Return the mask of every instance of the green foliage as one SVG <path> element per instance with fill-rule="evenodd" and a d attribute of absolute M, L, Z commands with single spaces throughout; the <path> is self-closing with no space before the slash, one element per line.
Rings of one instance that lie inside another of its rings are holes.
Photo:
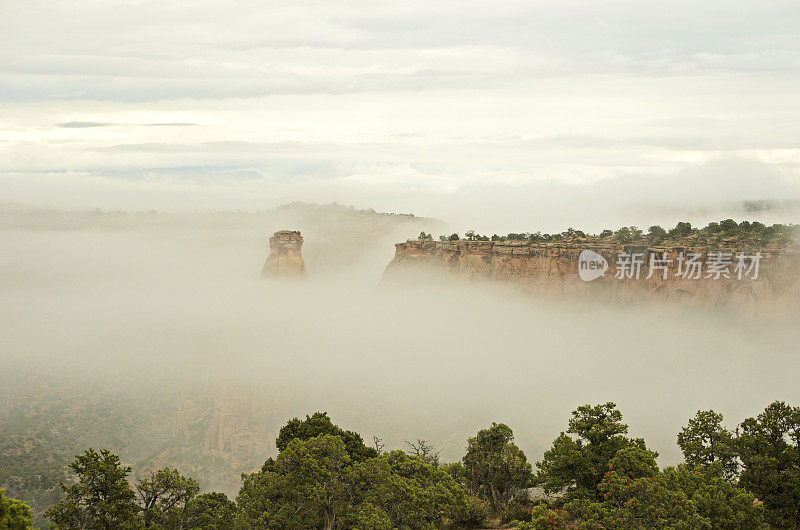
<path fill-rule="evenodd" d="M 657 454 L 642 448 L 635 446 L 621 448 L 611 460 L 609 465 L 609 469 L 632 479 L 649 478 L 657 475 L 659 470 L 656 460 Z"/>
<path fill-rule="evenodd" d="M 541 243 L 546 241 L 550 238 L 548 234 L 546 238 L 540 231 L 538 231 L 534 233 L 531 233 L 527 240 L 531 243 Z"/>
<path fill-rule="evenodd" d="M 566 238 L 579 239 L 583 239 L 587 237 L 583 231 L 579 230 L 570 227 L 565 231 L 560 234 Z"/>
<path fill-rule="evenodd" d="M 632 241 L 633 237 L 632 233 L 628 227 L 623 227 L 619 229 L 614 233 L 615 240 L 622 244 L 626 244 Z"/>
<path fill-rule="evenodd" d="M 568 514 L 562 510 L 556 509 L 551 509 L 543 503 L 533 507 L 532 512 L 531 522 L 518 525 L 517 528 L 521 530 L 558 530 L 567 528 L 568 520 Z"/>
<path fill-rule="evenodd" d="M 710 410 L 708 411 L 698 411 L 695 417 L 691 419 L 678 435 L 677 439 L 685 460 L 689 465 L 699 468 L 705 468 L 718 463 L 726 479 L 733 480 L 736 476 L 738 469 L 736 449 L 733 434 L 722 426 L 723 415 Z"/>
<path fill-rule="evenodd" d="M 474 515 L 463 489 L 448 472 L 418 457 L 399 451 L 393 451 L 352 463 L 341 437 L 326 434 L 307 440 L 293 439 L 272 464 L 266 465 L 261 472 L 245 476 L 237 501 L 239 508 L 237 525 L 249 528 L 429 528 L 467 520 Z"/>
<path fill-rule="evenodd" d="M 716 463 L 701 469 L 686 465 L 665 469 L 660 477 L 660 481 L 666 489 L 682 492 L 694 506 L 698 515 L 712 528 L 743 529 L 752 529 L 765 528 L 763 507 L 753 494 L 740 487 L 735 486 L 724 477 L 720 466 Z"/>
<path fill-rule="evenodd" d="M 234 527 L 234 522 L 236 514 L 236 504 L 232 501 L 223 493 L 212 492 L 199 495 L 190 501 L 187 512 L 188 528 L 199 530 L 232 530 Z"/>
<path fill-rule="evenodd" d="M 657 476 L 634 479 L 614 470 L 606 474 L 599 488 L 603 495 L 601 502 L 587 499 L 576 499 L 568 503 L 563 509 L 569 514 L 569 518 L 580 523 L 580 527 L 589 528 L 623 529 L 634 528 L 675 528 L 692 529 L 706 526 L 694 507 L 682 492 L 666 488 Z"/>
<path fill-rule="evenodd" d="M 539 464 L 536 479 L 547 492 L 567 493 L 548 506 L 532 506 L 525 488 L 531 484 L 531 467 L 522 451 L 513 442 L 513 432 L 507 425 L 494 423 L 469 440 L 463 461 L 440 465 L 435 449 L 424 439 L 410 444 L 411 452 L 366 450 L 360 435 L 335 426 L 324 412 L 289 421 L 278 436 L 280 455 L 267 461 L 260 472 L 244 475 L 236 505 L 221 493 L 198 494 L 197 482 L 168 467 L 149 474 L 132 489 L 126 481 L 131 471 L 112 452 L 88 450 L 69 465 L 76 476 L 75 484 L 61 486 L 66 496 L 46 513 L 54 528 L 97 529 L 122 528 L 203 529 L 262 528 L 390 529 L 477 528 L 491 520 L 520 521 L 518 528 L 693 528 L 764 529 L 768 523 L 776 527 L 797 527 L 800 514 L 800 409 L 775 401 L 760 414 L 741 423 L 736 438 L 722 426 L 722 414 L 700 410 L 677 437 L 688 464 L 659 471 L 654 452 L 647 450 L 643 440 L 626 438 L 628 428 L 615 404 L 585 405 L 573 410 L 567 431 L 560 434 Z M 6 498 L 0 489 L 0 528 L 26 529 L 31 525 L 31 511 L 25 503 Z M 743 468 L 739 482 L 734 484 L 737 456 Z"/>
<path fill-rule="evenodd" d="M 346 471 L 351 461 L 341 437 L 328 434 L 324 434 L 307 440 L 299 438 L 292 439 L 275 460 L 273 470 L 265 470 L 245 476 L 237 501 L 240 509 L 237 515 L 237 525 L 249 528 L 285 528 L 290 529 L 332 527 L 344 516 L 348 503 L 348 493 Z"/>
<path fill-rule="evenodd" d="M 390 518 L 385 511 L 380 508 L 369 503 L 364 503 L 357 506 L 347 518 L 347 523 L 350 528 L 362 530 L 392 530 L 394 527 Z"/>
<path fill-rule="evenodd" d="M 700 470 L 684 466 L 642 476 L 630 476 L 620 467 L 614 468 L 605 475 L 601 484 L 602 499 L 596 500 L 581 498 L 570 501 L 560 511 L 541 506 L 534 508 L 530 528 L 552 529 L 567 528 L 607 529 L 652 528 L 715 529 L 719 528 L 748 530 L 766 528 L 763 509 L 752 494 L 733 485 L 722 477 L 718 467 Z"/>
<path fill-rule="evenodd" d="M 5 498 L 4 489 L 0 488 L 0 529 L 17 530 L 26 530 L 31 528 L 31 518 L 30 507 L 25 503 L 15 499 Z"/>
<path fill-rule="evenodd" d="M 712 412 L 700 413 L 682 433 L 681 438 L 702 467 L 685 465 L 659 472 L 653 452 L 646 450 L 643 441 L 624 438 L 627 428 L 613 403 L 592 407 L 587 405 L 574 411 L 568 432 L 579 435 L 576 441 L 562 433 L 547 453 L 539 474 L 546 488 L 553 490 L 566 489 L 571 493 L 564 498 L 563 509 L 555 510 L 542 506 L 533 509 L 531 521 L 519 528 L 590 528 L 594 529 L 631 528 L 706 528 L 751 529 L 766 528 L 764 508 L 752 493 L 731 483 L 723 474 L 723 460 L 717 442 L 730 444 L 730 437 L 722 435 L 721 416 Z M 591 487 L 593 477 L 613 451 L 595 493 Z M 708 433 L 715 439 L 716 454 L 709 451 Z"/>
<path fill-rule="evenodd" d="M 693 230 L 691 223 L 687 222 L 678 222 L 675 228 L 671 229 L 668 233 L 669 237 L 676 238 L 686 237 L 692 234 Z"/>
<path fill-rule="evenodd" d="M 312 416 L 307 415 L 305 421 L 294 418 L 281 428 L 275 443 L 279 451 L 283 451 L 293 439 L 307 440 L 325 434 L 341 437 L 349 456 L 354 462 L 377 456 L 377 452 L 374 448 L 370 448 L 365 445 L 361 436 L 353 431 L 346 431 L 333 424 L 326 412 L 315 412 Z"/>
<path fill-rule="evenodd" d="M 163 529 L 183 529 L 188 518 L 188 508 L 190 503 L 199 491 L 199 485 L 194 479 L 184 477 L 176 470 L 165 468 L 152 473 L 137 483 L 135 487 L 145 527 L 155 527 Z"/>
<path fill-rule="evenodd" d="M 138 515 L 138 508 L 134 501 L 135 494 L 126 480 L 132 469 L 121 464 L 118 456 L 105 449 L 99 453 L 90 448 L 81 455 L 77 455 L 70 467 L 77 476 L 77 482 L 71 486 L 61 485 L 66 497 L 45 513 L 55 528 L 62 529 L 84 528 L 89 529 L 123 529 L 138 528 L 141 524 Z"/>
<path fill-rule="evenodd" d="M 456 233 L 452 233 L 448 238 L 449 241 L 457 241 L 460 239 L 458 234 Z"/>
<path fill-rule="evenodd" d="M 129 381 L 117 378 L 100 381 L 91 374 L 74 366 L 51 373 L 20 365 L 14 370 L 0 370 L 0 400 L 4 403 L 0 410 L 0 483 L 6 490 L 6 495 L 23 501 L 31 506 L 34 526 L 46 529 L 50 523 L 42 514 L 64 496 L 59 483 L 71 484 L 73 475 L 68 465 L 77 453 L 81 453 L 89 446 L 112 448 L 124 452 L 129 462 L 145 462 L 157 449 L 161 453 L 167 447 L 180 445 L 184 441 L 172 440 L 172 423 L 174 419 L 174 404 L 181 394 L 168 384 L 159 385 L 152 381 Z M 129 399 L 134 393 L 142 399 Z M 240 472 L 230 473 L 238 478 Z"/>
<path fill-rule="evenodd" d="M 487 236 L 476 233 L 477 232 L 473 230 L 469 230 L 465 232 L 465 239 L 473 241 L 490 241 L 490 238 Z M 492 239 L 493 242 L 496 239 Z"/>
<path fill-rule="evenodd" d="M 777 401 L 769 405 L 758 417 L 745 419 L 740 425 L 737 444 L 742 467 L 739 484 L 756 495 L 765 505 L 767 522 L 774 526 L 791 527 L 800 526 L 800 408 L 788 406 L 783 402 Z"/>
<path fill-rule="evenodd" d="M 469 439 L 466 454 L 462 459 L 471 490 L 480 498 L 490 503 L 496 509 L 502 508 L 519 490 L 528 486 L 532 478 L 531 466 L 525 455 L 513 442 L 513 430 L 505 424 L 492 423 L 492 427 L 478 431 L 476 436 Z"/>
<path fill-rule="evenodd" d="M 664 241 L 667 235 L 667 231 L 663 228 L 657 225 L 653 225 L 655 226 L 650 226 L 647 235 L 648 241 L 652 244 L 659 244 Z"/>
<path fill-rule="evenodd" d="M 489 503 L 478 497 L 471 494 L 467 493 L 466 498 L 466 506 L 461 518 L 460 523 L 467 528 L 481 528 L 485 522 L 489 518 L 491 511 L 491 507 Z"/>
<path fill-rule="evenodd" d="M 353 497 L 358 503 L 376 507 L 388 516 L 392 526 L 396 528 L 426 528 L 430 526 L 440 527 L 447 521 L 453 522 L 464 521 L 473 516 L 464 491 L 452 476 L 442 469 L 418 457 L 399 451 L 391 451 L 378 457 L 355 465 L 352 472 Z"/>
<path fill-rule="evenodd" d="M 570 497 L 584 497 L 598 500 L 602 495 L 599 486 L 612 461 L 620 450 L 628 448 L 635 448 L 648 453 L 654 459 L 658 454 L 647 451 L 644 440 L 626 438 L 628 426 L 622 422 L 622 415 L 614 403 L 609 403 L 593 406 L 585 405 L 572 412 L 568 430 L 558 436 L 549 450 L 545 452 L 543 459 L 538 464 L 537 482 L 549 493 L 565 491 Z M 642 459 L 642 453 L 628 453 L 628 457 Z M 577 438 L 572 438 L 567 434 L 573 434 Z"/>
<path fill-rule="evenodd" d="M 426 233 L 423 231 L 421 231 L 418 237 L 419 240 L 425 241 L 429 241 L 433 240 L 433 238 L 432 234 Z"/>

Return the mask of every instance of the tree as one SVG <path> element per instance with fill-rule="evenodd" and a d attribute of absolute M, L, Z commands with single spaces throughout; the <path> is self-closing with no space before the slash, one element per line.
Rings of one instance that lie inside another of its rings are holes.
<path fill-rule="evenodd" d="M 783 402 L 775 401 L 755 418 L 748 418 L 741 423 L 737 440 L 737 446 L 743 469 L 740 476 L 739 485 L 752 492 L 765 504 L 767 522 L 775 526 L 791 527 L 800 525 L 800 408 L 787 405 Z"/>
<path fill-rule="evenodd" d="M 648 478 L 656 476 L 659 470 L 656 460 L 656 455 L 652 452 L 636 446 L 621 448 L 611 460 L 609 466 L 609 471 L 614 471 L 632 479 Z"/>
<path fill-rule="evenodd" d="M 752 493 L 734 485 L 725 478 L 717 462 L 703 469 L 685 465 L 665 469 L 660 476 L 661 483 L 669 490 L 682 492 L 689 501 L 694 505 L 698 515 L 708 522 L 711 528 L 740 529 L 744 530 L 765 528 L 763 506 Z"/>
<path fill-rule="evenodd" d="M 392 530 L 394 527 L 388 514 L 380 508 L 370 503 L 363 503 L 358 506 L 348 518 L 348 522 L 351 528 L 362 530 Z"/>
<path fill-rule="evenodd" d="M 469 230 L 465 232 L 465 239 L 470 240 L 475 240 L 477 237 L 476 232 L 473 230 Z"/>
<path fill-rule="evenodd" d="M 251 528 L 281 528 L 294 529 L 323 527 L 327 530 L 335 528 L 346 513 L 349 497 L 346 471 L 351 461 L 342 438 L 334 435 L 324 434 L 307 440 L 293 438 L 274 461 L 273 470 L 266 470 L 244 476 L 244 482 L 237 498 L 240 510 L 236 520 L 243 526 Z"/>
<path fill-rule="evenodd" d="M 478 497 L 491 503 L 495 509 L 500 509 L 521 489 L 527 487 L 532 477 L 531 466 L 527 461 L 525 454 L 513 443 L 513 430 L 505 424 L 492 423 L 492 427 L 478 431 L 476 436 L 469 439 L 466 454 L 462 460 L 469 480 L 470 488 Z"/>
<path fill-rule="evenodd" d="M 234 502 L 228 499 L 226 495 L 222 493 L 211 492 L 199 495 L 190 501 L 187 512 L 188 524 L 188 528 L 199 530 L 233 530 L 236 513 L 236 506 Z"/>
<path fill-rule="evenodd" d="M 545 452 L 543 459 L 537 463 L 537 480 L 548 493 L 565 491 L 571 497 L 584 497 L 599 499 L 602 495 L 599 486 L 612 460 L 620 450 L 627 448 L 647 449 L 643 439 L 632 439 L 622 436 L 628 432 L 628 426 L 622 422 L 622 415 L 613 402 L 603 404 L 594 406 L 584 405 L 573 411 L 567 431 L 560 433 L 549 450 Z M 657 453 L 647 451 L 655 458 Z M 577 435 L 575 439 L 567 434 Z"/>
<path fill-rule="evenodd" d="M 439 459 L 440 451 L 437 451 L 433 445 L 427 440 L 419 438 L 414 442 L 404 441 L 409 446 L 409 450 L 405 451 L 409 454 L 421 459 L 426 462 L 435 466 L 439 466 Z"/>
<path fill-rule="evenodd" d="M 151 473 L 135 485 L 145 527 L 157 527 L 163 529 L 181 529 L 186 528 L 189 504 L 199 491 L 199 485 L 194 479 L 184 477 L 176 470 L 165 468 Z"/>
<path fill-rule="evenodd" d="M 534 508 L 532 521 L 535 528 L 585 528 L 600 529 L 654 528 L 765 529 L 763 508 L 751 493 L 735 486 L 722 477 L 718 464 L 703 470 L 684 465 L 659 472 L 651 453 L 638 448 L 627 448 L 619 451 L 611 463 L 599 487 L 603 495 L 601 499 L 575 498 L 566 503 L 560 511 L 542 507 Z"/>
<path fill-rule="evenodd" d="M 377 456 L 377 450 L 366 446 L 361 436 L 353 431 L 346 431 L 332 423 L 326 412 L 315 412 L 312 416 L 307 415 L 305 420 L 294 418 L 281 428 L 275 443 L 279 451 L 283 451 L 293 439 L 307 440 L 325 434 L 339 436 L 344 443 L 349 456 L 354 462 Z"/>
<path fill-rule="evenodd" d="M 357 462 L 351 462 L 341 438 L 337 436 L 323 435 L 307 440 L 294 439 L 277 458 L 258 473 L 246 475 L 237 499 L 238 507 L 237 526 L 252 528 L 416 528 L 441 527 L 447 522 L 466 521 L 471 514 L 464 491 L 450 474 L 418 457 L 397 450 Z"/>
<path fill-rule="evenodd" d="M 539 230 L 538 232 L 532 233 L 531 233 L 527 240 L 531 243 L 540 243 L 546 241 L 546 239 Z"/>
<path fill-rule="evenodd" d="M 391 528 L 441 528 L 445 522 L 464 522 L 470 514 L 464 490 L 447 472 L 419 457 L 396 450 L 354 465 L 350 481 L 352 485 L 352 498 L 355 505 L 351 513 L 358 514 L 368 511 L 375 520 L 388 519 Z M 353 528 L 362 528 L 354 523 Z"/>
<path fill-rule="evenodd" d="M 126 480 L 132 469 L 121 464 L 118 456 L 104 449 L 99 453 L 90 448 L 83 455 L 77 455 L 70 467 L 77 476 L 77 482 L 69 487 L 62 483 L 61 487 L 66 497 L 45 513 L 55 528 L 62 529 L 121 529 L 138 528 L 141 524 L 138 514 L 138 508 L 134 501 L 135 494 Z"/>
<path fill-rule="evenodd" d="M 602 501 L 594 501 L 584 498 L 574 499 L 564 507 L 570 520 L 581 523 L 579 527 L 588 528 L 620 529 L 641 528 L 653 529 L 682 528 L 709 528 L 698 514 L 696 508 L 682 492 L 669 489 L 656 476 L 640 478 L 631 478 L 620 472 L 609 471 L 598 488 L 603 495 Z"/>
<path fill-rule="evenodd" d="M 0 529 L 17 530 L 26 530 L 31 528 L 31 519 L 30 506 L 27 504 L 18 500 L 5 497 L 4 490 L 0 487 Z"/>
<path fill-rule="evenodd" d="M 652 243 L 660 243 L 665 239 L 667 235 L 667 231 L 663 228 L 657 225 L 649 226 L 648 235 L 647 233 L 648 240 Z"/>
<path fill-rule="evenodd" d="M 689 465 L 704 469 L 713 464 L 718 464 L 725 478 L 732 481 L 736 476 L 738 467 L 735 443 L 732 433 L 722 426 L 723 415 L 710 410 L 706 411 L 700 410 L 689 422 L 678 435 L 677 439 L 685 460 Z"/>
<path fill-rule="evenodd" d="M 678 222 L 675 228 L 669 230 L 668 235 L 674 238 L 679 238 L 689 236 L 693 231 L 691 223 L 687 222 Z"/>
<path fill-rule="evenodd" d="M 586 234 L 583 231 L 575 229 L 571 227 L 567 227 L 569 228 L 561 234 L 563 236 L 567 238 L 576 238 L 581 239 L 586 238 Z"/>
<path fill-rule="evenodd" d="M 426 241 L 431 241 L 434 237 L 430 234 L 426 233 L 423 231 L 421 231 L 418 237 L 419 240 Z"/>
<path fill-rule="evenodd" d="M 633 235 L 628 227 L 622 227 L 616 231 L 614 235 L 615 235 L 618 242 L 624 244 L 629 243 L 633 239 Z"/>
<path fill-rule="evenodd" d="M 448 238 L 449 241 L 457 241 L 460 239 L 458 234 L 456 233 L 452 233 Z"/>
<path fill-rule="evenodd" d="M 373 435 L 373 447 L 378 455 L 382 454 L 384 449 L 385 445 L 383 442 L 383 439 L 379 438 L 377 435 Z"/>

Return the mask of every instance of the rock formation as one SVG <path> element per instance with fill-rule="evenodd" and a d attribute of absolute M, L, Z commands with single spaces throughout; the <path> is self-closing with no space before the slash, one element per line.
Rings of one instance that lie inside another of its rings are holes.
<path fill-rule="evenodd" d="M 273 399 L 265 386 L 229 381 L 218 381 L 211 386 L 203 386 L 184 393 L 174 417 L 172 442 L 154 459 L 160 468 L 168 463 L 175 465 L 200 481 L 204 488 L 209 488 L 235 495 L 241 484 L 241 473 L 248 473 L 258 469 L 267 457 L 274 453 L 275 426 L 278 421 L 274 409 Z"/>
<path fill-rule="evenodd" d="M 281 230 L 273 234 L 269 239 L 269 244 L 270 252 L 262 270 L 261 277 L 273 277 L 296 278 L 304 277 L 306 273 L 305 266 L 302 256 L 301 250 L 303 242 L 303 237 L 299 231 Z"/>
<path fill-rule="evenodd" d="M 742 252 L 746 257 L 744 264 L 749 268 L 752 262 L 751 256 L 760 253 L 757 278 L 752 278 L 754 270 L 740 278 L 736 269 L 739 250 L 702 247 L 650 247 L 646 245 L 622 245 L 599 242 L 530 243 L 523 241 L 432 241 L 411 240 L 396 245 L 395 257 L 384 272 L 384 282 L 389 283 L 426 274 L 442 279 L 504 281 L 518 289 L 541 295 L 584 299 L 589 296 L 596 300 L 625 304 L 640 301 L 676 302 L 680 305 L 702 308 L 718 307 L 754 314 L 785 314 L 798 312 L 796 301 L 800 295 L 800 251 L 789 249 L 751 249 Z M 591 250 L 607 262 L 608 271 L 591 281 L 583 281 L 579 272 L 579 257 L 584 250 Z M 641 262 L 639 274 L 616 276 L 619 256 L 636 254 Z M 709 276 L 708 264 L 718 251 L 730 256 L 732 261 L 727 268 L 727 275 Z M 703 266 L 698 278 L 681 274 L 686 268 L 685 256 L 695 254 Z M 652 254 L 661 268 L 649 274 L 650 259 Z"/>

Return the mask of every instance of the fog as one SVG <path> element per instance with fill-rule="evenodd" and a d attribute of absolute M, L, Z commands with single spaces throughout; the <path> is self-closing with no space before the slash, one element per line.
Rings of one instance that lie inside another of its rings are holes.
<path fill-rule="evenodd" d="M 431 439 L 448 462 L 462 457 L 467 438 L 496 420 L 513 426 L 518 444 L 534 462 L 565 427 L 571 410 L 582 404 L 615 401 L 636 436 L 644 436 L 663 466 L 681 461 L 675 434 L 699 408 L 721 411 L 730 427 L 777 399 L 798 403 L 797 327 L 791 324 L 669 309 L 628 309 L 535 299 L 498 286 L 422 282 L 399 286 L 381 285 L 381 272 L 394 253 L 392 243 L 419 232 L 419 226 L 441 226 L 434 221 L 393 219 L 384 229 L 354 233 L 359 221 L 320 221 L 279 212 L 261 216 L 216 214 L 88 216 L 64 223 L 64 214 L 49 212 L 36 216 L 6 217 L 0 240 L 0 358 L 5 408 L 25 407 L 35 393 L 61 386 L 88 398 L 95 386 L 111 389 L 133 408 L 158 405 L 154 421 L 126 435 L 146 442 L 152 431 L 167 432 L 178 408 L 180 389 L 204 382 L 225 381 L 232 386 L 262 385 L 272 406 L 272 433 L 291 417 L 326 409 L 337 424 L 358 431 L 368 441 L 377 434 L 389 448 L 402 448 L 404 439 Z M 289 283 L 259 279 L 259 271 L 267 255 L 265 237 L 280 228 L 302 226 L 309 279 Z"/>

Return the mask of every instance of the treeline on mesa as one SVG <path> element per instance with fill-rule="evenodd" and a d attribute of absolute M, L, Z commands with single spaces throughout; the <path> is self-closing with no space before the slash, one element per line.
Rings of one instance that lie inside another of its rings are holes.
<path fill-rule="evenodd" d="M 457 463 L 443 463 L 434 447 L 424 439 L 408 443 L 408 450 L 385 451 L 377 436 L 369 447 L 359 434 L 337 427 L 324 412 L 289 421 L 280 431 L 276 443 L 280 455 L 267 460 L 259 471 L 243 475 L 241 488 L 234 502 L 221 493 L 199 493 L 198 482 L 166 467 L 130 483 L 131 468 L 122 464 L 118 456 L 108 451 L 88 449 L 70 464 L 75 481 L 61 485 L 64 497 L 45 513 L 53 528 L 64 529 L 239 529 L 374 529 L 487 528 L 501 526 L 521 529 L 600 528 L 709 528 L 747 529 L 800 526 L 800 408 L 776 401 L 759 414 L 743 421 L 733 433 L 724 427 L 722 414 L 700 410 L 676 436 L 686 463 L 660 470 L 644 439 L 627 437 L 628 428 L 615 404 L 584 405 L 573 411 L 567 426 L 534 468 L 515 442 L 511 427 L 496 422 L 467 440 L 465 456 Z M 0 527 L 25 529 L 31 524 L 27 505 L 0 497 Z"/>
<path fill-rule="evenodd" d="M 774 246 L 781 247 L 796 246 L 800 240 L 800 225 L 788 224 L 780 224 L 766 225 L 757 221 L 742 221 L 738 223 L 732 219 L 726 219 L 719 222 L 712 222 L 701 228 L 694 227 L 688 222 L 678 222 L 674 228 L 666 229 L 656 225 L 650 226 L 646 232 L 634 226 L 622 227 L 616 230 L 606 229 L 597 234 L 590 234 L 570 227 L 561 233 L 551 234 L 538 232 L 510 233 L 506 235 L 481 235 L 472 230 L 465 231 L 463 239 L 475 241 L 524 241 L 532 243 L 541 243 L 567 241 L 578 243 L 590 241 L 596 241 L 623 244 L 635 243 L 648 244 L 654 246 L 699 246 L 729 244 L 744 247 L 757 247 Z M 437 236 L 440 241 L 457 241 L 463 238 L 457 233 Z M 418 235 L 418 240 L 433 240 L 433 235 L 423 231 Z"/>

